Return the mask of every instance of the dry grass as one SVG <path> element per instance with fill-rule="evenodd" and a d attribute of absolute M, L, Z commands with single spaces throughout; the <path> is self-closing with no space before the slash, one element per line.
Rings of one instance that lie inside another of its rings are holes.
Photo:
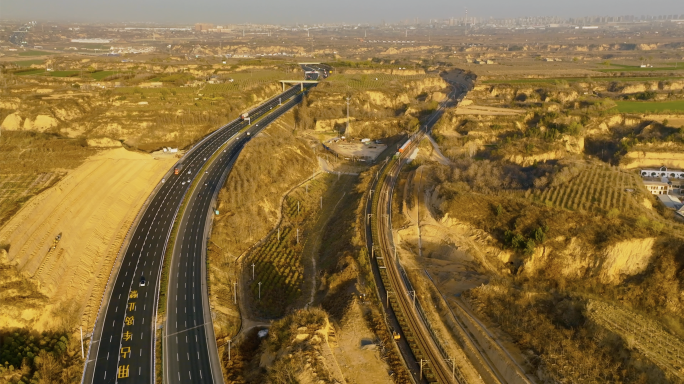
<path fill-rule="evenodd" d="M 566 381 L 572 382 L 667 383 L 671 382 L 662 370 L 634 351 L 618 336 L 602 328 L 585 317 L 585 302 L 569 295 L 553 292 L 539 292 L 521 291 L 500 282 L 493 282 L 488 285 L 470 291 L 468 297 L 480 315 L 487 317 L 509 334 L 521 350 L 526 351 L 527 360 L 537 371 L 538 377 L 556 382 Z"/>
<path fill-rule="evenodd" d="M 317 167 L 317 162 L 312 151 L 305 142 L 296 138 L 292 130 L 292 114 L 287 114 L 249 142 L 239 157 L 219 195 L 219 211 L 222 213 L 215 218 L 212 241 L 220 247 L 228 258 L 236 258 L 269 232 L 280 219 L 280 205 L 282 197 L 292 186 L 310 176 Z"/>

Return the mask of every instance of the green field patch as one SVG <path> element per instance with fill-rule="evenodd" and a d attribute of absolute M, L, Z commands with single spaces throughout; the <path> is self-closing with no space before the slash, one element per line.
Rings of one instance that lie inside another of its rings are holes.
<path fill-rule="evenodd" d="M 650 112 L 659 113 L 668 111 L 669 112 L 684 112 L 684 100 L 678 100 L 676 101 L 650 102 L 630 101 L 616 101 L 618 111 L 624 113 L 646 113 Z"/>
<path fill-rule="evenodd" d="M 21 70 L 14 72 L 14 74 L 19 76 L 30 75 L 36 75 L 41 74 L 45 72 L 45 69 L 30 69 L 26 70 Z"/>
<path fill-rule="evenodd" d="M 664 67 L 645 67 L 643 68 L 639 66 L 620 65 L 616 64 L 612 64 L 606 68 L 596 69 L 597 71 L 606 73 L 615 72 L 640 72 L 663 71 L 673 71 L 684 70 L 684 65 L 680 65 Z M 612 67 L 618 67 L 616 68 L 610 68 Z"/>
<path fill-rule="evenodd" d="M 39 56 L 50 55 L 54 55 L 55 53 L 47 51 L 43 51 L 29 50 L 30 51 L 26 51 L 20 52 L 17 54 L 20 56 Z"/>
<path fill-rule="evenodd" d="M 669 77 L 602 77 L 590 78 L 586 77 L 582 78 L 575 77 L 571 78 L 559 78 L 537 79 L 494 79 L 481 81 L 485 84 L 563 84 L 563 82 L 571 83 L 580 82 L 633 82 L 656 81 L 681 80 L 681 77 L 667 76 Z"/>
<path fill-rule="evenodd" d="M 75 77 L 79 75 L 81 71 L 67 70 L 65 71 L 55 71 L 49 72 L 49 76 L 56 77 Z"/>
<path fill-rule="evenodd" d="M 112 71 L 95 71 L 97 72 L 90 73 L 90 75 L 93 79 L 98 80 L 102 80 L 107 77 L 111 76 L 117 73 L 118 72 Z"/>
<path fill-rule="evenodd" d="M 25 60 L 21 61 L 17 61 L 12 63 L 20 67 L 28 67 L 32 65 L 40 65 L 44 64 L 45 61 L 43 60 Z"/>

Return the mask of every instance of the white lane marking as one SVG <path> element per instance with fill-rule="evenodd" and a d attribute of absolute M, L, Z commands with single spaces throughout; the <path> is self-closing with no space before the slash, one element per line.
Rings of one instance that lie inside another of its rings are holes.
<path fill-rule="evenodd" d="M 179 355 L 177 352 L 177 361 L 179 361 Z"/>

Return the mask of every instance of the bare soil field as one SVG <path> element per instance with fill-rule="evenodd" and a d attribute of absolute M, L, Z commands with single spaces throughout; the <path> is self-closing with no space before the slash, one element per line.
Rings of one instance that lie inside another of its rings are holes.
<path fill-rule="evenodd" d="M 20 272 L 39 284 L 40 290 L 48 299 L 45 308 L 22 308 L 21 298 L 13 302 L 18 312 L 0 314 L 0 326 L 28 326 L 40 331 L 53 328 L 62 320 L 54 316 L 55 310 L 66 307 L 71 308 L 71 316 L 75 326 L 81 325 L 87 329 L 94 322 L 111 268 L 125 236 L 137 213 L 158 181 L 174 162 L 174 158 L 156 159 L 146 154 L 131 152 L 121 148 L 101 152 L 87 159 L 81 166 L 69 173 L 53 187 L 31 199 L 13 218 L 0 229 L 0 242 L 8 248 L 8 259 Z M 55 244 L 53 239 L 60 234 L 62 238 Z"/>
<path fill-rule="evenodd" d="M 341 141 L 339 142 L 332 142 L 329 146 L 332 150 L 341 155 L 350 158 L 361 158 L 373 161 L 388 147 L 384 144 L 372 144 L 366 145 L 360 142 L 353 142 Z"/>
<path fill-rule="evenodd" d="M 390 370 L 386 362 L 381 359 L 381 351 L 378 347 L 377 336 L 369 329 L 364 320 L 361 305 L 355 300 L 349 307 L 342 320 L 341 325 L 336 333 L 336 341 L 331 346 L 334 355 L 347 383 L 384 383 L 389 384 L 393 382 L 388 374 Z"/>

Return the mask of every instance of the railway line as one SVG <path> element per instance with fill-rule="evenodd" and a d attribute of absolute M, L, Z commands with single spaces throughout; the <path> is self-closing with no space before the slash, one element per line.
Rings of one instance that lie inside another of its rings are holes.
<path fill-rule="evenodd" d="M 418 312 L 415 301 L 411 296 L 402 276 L 396 258 L 389 236 L 391 230 L 388 225 L 391 221 L 391 196 L 393 187 L 402 164 L 403 158 L 393 160 L 388 166 L 379 181 L 379 188 L 374 199 L 373 210 L 375 228 L 372 228 L 374 244 L 379 247 L 379 251 L 374 253 L 383 278 L 387 292 L 387 302 L 391 303 L 401 327 L 402 334 L 407 340 L 418 363 L 419 368 L 418 383 L 422 381 L 444 383 L 466 383 L 460 375 L 456 376 L 456 368 L 447 363 L 439 348 L 435 343 L 426 325 Z"/>

